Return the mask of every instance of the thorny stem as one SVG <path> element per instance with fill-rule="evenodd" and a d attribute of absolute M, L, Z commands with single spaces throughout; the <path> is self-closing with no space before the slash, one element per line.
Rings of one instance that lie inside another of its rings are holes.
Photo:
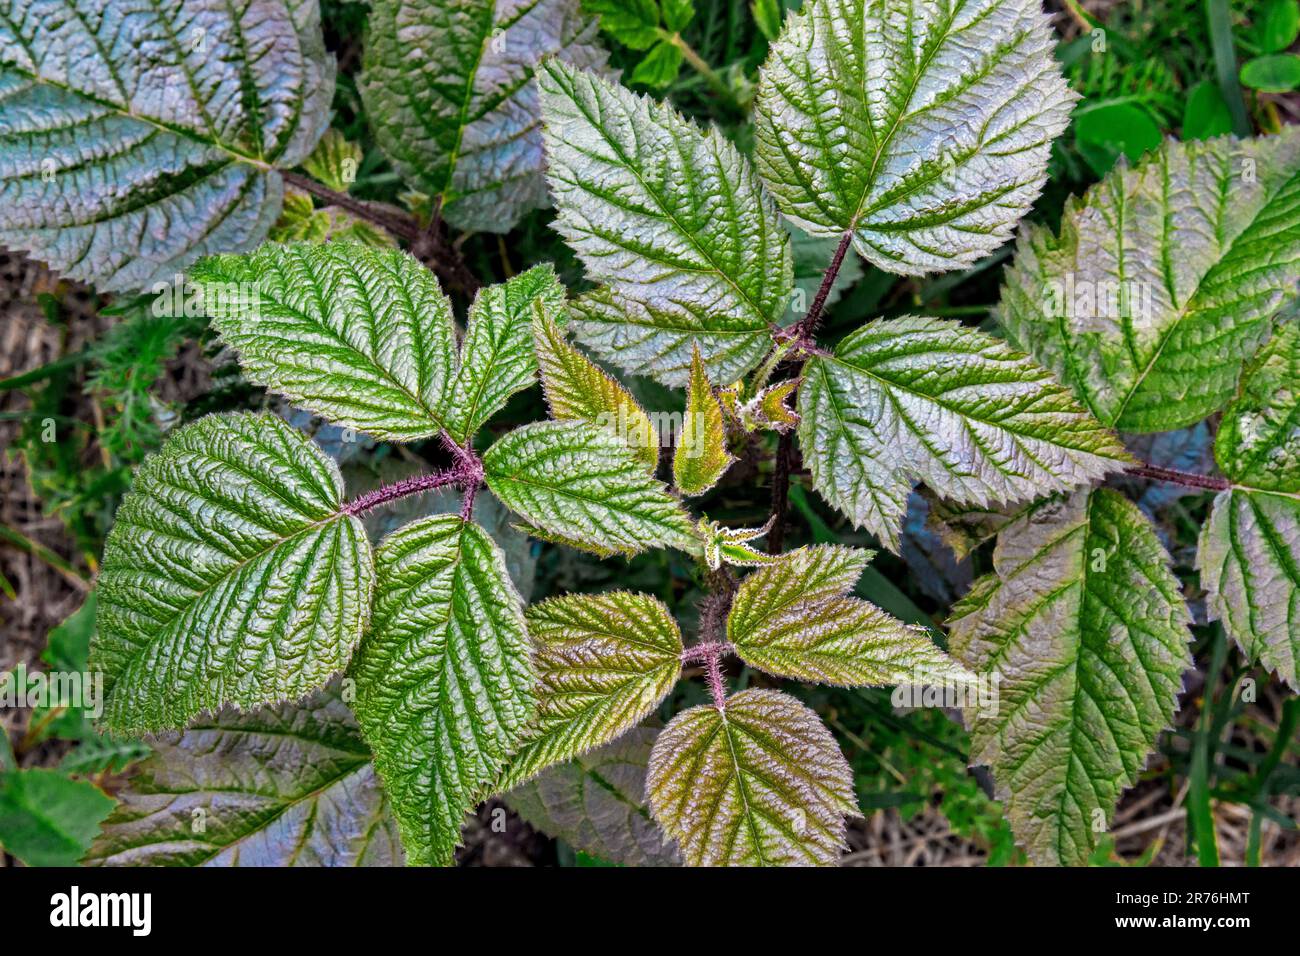
<path fill-rule="evenodd" d="M 705 664 L 708 683 L 714 704 L 719 710 L 723 709 L 726 696 L 720 661 L 723 656 L 733 648 L 725 639 L 725 625 L 737 588 L 736 577 L 725 567 L 707 574 L 708 592 L 700 602 L 699 643 L 684 650 L 681 656 L 682 662 L 701 661 Z"/>
<path fill-rule="evenodd" d="M 785 528 L 784 518 L 788 509 L 788 503 L 790 472 L 790 462 L 793 451 L 793 432 L 788 430 L 780 434 L 775 457 L 772 490 L 772 524 L 767 536 L 767 548 L 769 554 L 780 554 L 783 548 Z"/>
<path fill-rule="evenodd" d="M 806 341 L 810 344 L 830 293 L 852 241 L 853 231 L 849 229 L 843 234 L 807 314 L 788 331 L 796 333 L 797 340 L 801 342 Z"/>
<path fill-rule="evenodd" d="M 443 441 L 457 461 L 452 467 L 435 472 L 406 478 L 361 495 L 344 505 L 342 513 L 350 515 L 358 515 L 395 500 L 438 488 L 453 485 L 459 486 L 463 492 L 461 518 L 468 521 L 472 518 L 474 499 L 484 477 L 483 463 L 471 448 L 459 446 L 444 433 Z"/>
<path fill-rule="evenodd" d="M 1176 470 L 1148 464 L 1125 468 L 1127 474 L 1154 480 L 1170 482 L 1196 488 L 1220 491 L 1232 488 L 1231 483 L 1224 479 Z"/>
<path fill-rule="evenodd" d="M 726 692 L 720 665 L 721 654 L 710 654 L 706 660 L 706 667 L 707 681 L 715 708 L 720 711 L 725 710 Z"/>

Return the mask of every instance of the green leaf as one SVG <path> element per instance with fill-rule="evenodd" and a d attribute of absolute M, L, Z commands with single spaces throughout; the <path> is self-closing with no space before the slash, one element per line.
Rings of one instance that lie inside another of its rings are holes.
<path fill-rule="evenodd" d="M 93 283 L 103 291 L 139 290 L 168 281 L 203 254 L 250 248 L 262 241 L 279 212 L 284 185 L 279 170 L 291 168 L 306 158 L 328 124 L 335 68 L 323 44 L 317 4 L 292 0 L 226 5 L 165 0 L 129 10 L 77 3 L 40 9 L 10 0 L 3 5 L 5 26 L 0 28 L 0 94 L 6 117 L 0 129 L 0 245 L 26 250 L 67 277 Z"/>
<path fill-rule="evenodd" d="M 340 513 L 343 489 L 337 466 L 303 436 L 272 414 L 212 414 L 179 430 L 139 470 L 108 537 L 98 587 L 98 611 L 91 666 L 104 672 L 104 721 L 109 729 L 127 732 L 178 728 L 200 713 L 230 703 L 244 708 L 299 697 L 320 686 L 346 665 L 365 625 L 373 579 L 370 547 L 358 518 Z"/>
<path fill-rule="evenodd" d="M 455 385 L 444 405 L 443 417 L 453 438 L 463 445 L 516 392 L 528 387 L 534 382 L 537 370 L 531 327 L 536 309 L 552 315 L 564 306 L 565 292 L 549 263 L 535 267 L 501 284 L 484 288 L 478 293 L 470 310 L 466 335 L 461 350 Z"/>
<path fill-rule="evenodd" d="M 681 855 L 651 818 L 645 795 L 646 770 L 650 752 L 658 730 L 639 726 L 603 747 L 548 770 L 505 795 L 505 802 L 536 829 L 569 843 L 574 848 L 626 866 L 680 866 Z"/>
<path fill-rule="evenodd" d="M 338 129 L 328 129 L 303 163 L 304 170 L 314 178 L 329 188 L 342 193 L 348 192 L 354 182 L 364 156 L 363 148 L 358 144 L 351 142 Z"/>
<path fill-rule="evenodd" d="M 1243 360 L 1252 355 L 1268 332 L 1270 320 L 1296 296 L 1296 262 L 1300 260 L 1300 130 L 1288 128 L 1282 135 L 1255 140 L 1170 143 L 1137 168 L 1120 168 L 1066 207 L 1059 236 L 1039 224 L 1022 234 L 997 314 L 1015 345 L 1031 353 L 1074 390 L 1103 424 L 1138 434 L 1190 426 L 1223 407 L 1233 393 Z"/>
<path fill-rule="evenodd" d="M 1300 327 L 1288 323 L 1280 328 L 1244 376 L 1238 397 L 1224 414 L 1215 443 L 1216 462 L 1235 487 L 1219 494 L 1202 532 L 1197 562 L 1211 617 L 1218 618 L 1249 660 L 1258 660 L 1293 687 L 1300 691 Z"/>
<path fill-rule="evenodd" d="M 565 762 L 619 737 L 650 714 L 669 693 L 680 675 L 682 644 L 679 628 L 664 603 L 648 595 L 621 590 L 592 595 L 571 593 L 530 606 L 525 616 L 535 650 L 534 663 L 539 676 L 537 717 L 495 789 L 510 789 L 553 764 Z"/>
<path fill-rule="evenodd" d="M 1232 129 L 1231 113 L 1216 82 L 1205 80 L 1193 87 L 1188 93 L 1182 123 L 1182 137 L 1184 141 L 1207 140 L 1230 133 Z"/>
<path fill-rule="evenodd" d="M 584 12 L 600 16 L 600 28 L 621 43 L 636 50 L 648 49 L 658 40 L 660 16 L 658 4 L 653 0 L 582 0 L 581 6 Z"/>
<path fill-rule="evenodd" d="M 205 309 L 225 342 L 236 350 L 247 379 L 284 395 L 294 403 L 333 422 L 385 440 L 409 441 L 437 434 L 445 426 L 442 410 L 456 373 L 455 340 L 451 307 L 431 272 L 405 252 L 342 243 L 265 245 L 252 254 L 213 256 L 196 266 L 190 276 L 203 292 Z"/>
<path fill-rule="evenodd" d="M 358 85 L 377 144 L 407 183 L 437 200 L 447 221 L 464 230 L 507 233 L 526 211 L 547 206 L 535 71 L 540 60 L 552 56 L 583 68 L 604 69 L 608 54 L 596 41 L 597 23 L 579 13 L 577 0 L 527 0 L 523 3 L 501 4 L 485 0 L 373 0 Z"/>
<path fill-rule="evenodd" d="M 541 530 L 584 547 L 630 555 L 659 545 L 691 550 L 694 546 L 691 519 L 616 435 L 580 422 L 542 422 L 519 427 L 496 442 L 483 457 L 488 486 L 507 507 Z"/>
<path fill-rule="evenodd" d="M 752 16 L 758 29 L 767 40 L 776 40 L 781 30 L 784 11 L 780 0 L 751 0 L 750 8 Z"/>
<path fill-rule="evenodd" d="M 1267 54 L 1280 52 L 1290 47 L 1300 33 L 1300 4 L 1295 0 L 1264 0 L 1256 6 L 1252 16 L 1253 28 L 1251 34 L 1261 53 Z"/>
<path fill-rule="evenodd" d="M 1084 864 L 1114 812 L 1121 790 L 1135 783 L 1160 733 L 1172 723 L 1185 670 L 1192 664 L 1188 648 L 1190 618 L 1168 558 L 1149 521 L 1131 502 L 1104 488 L 1044 504 L 1004 529 L 994 554 L 994 573 L 976 582 L 969 595 L 955 606 L 949 625 L 951 654 L 985 679 L 1000 678 L 995 712 L 973 709 L 966 714 L 972 733 L 971 762 L 990 767 L 1016 836 L 1036 863 L 1055 865 Z"/>
<path fill-rule="evenodd" d="M 1129 459 L 1116 438 L 1088 415 L 1045 369 L 993 337 L 953 321 L 908 316 L 869 323 L 842 341 L 833 354 L 809 360 L 799 396 L 801 448 L 817 489 L 830 502 L 897 552 L 908 495 L 917 481 L 923 481 L 941 497 L 974 504 L 1021 500 L 1091 482 Z"/>
<path fill-rule="evenodd" d="M 659 457 L 659 435 L 653 424 L 629 392 L 568 342 L 550 314 L 545 309 L 535 308 L 532 330 L 535 351 L 543 389 L 552 417 L 558 420 L 579 420 L 613 429 L 652 473 L 657 469 Z"/>
<path fill-rule="evenodd" d="M 678 491 L 689 496 L 701 494 L 713 487 L 735 459 L 727 450 L 726 433 L 722 407 L 710 383 L 697 346 L 694 350 L 682 426 L 673 460 L 673 479 Z"/>
<path fill-rule="evenodd" d="M 715 381 L 732 382 L 758 363 L 770 346 L 769 328 L 782 318 L 792 286 L 789 240 L 749 163 L 717 128 L 704 132 L 671 109 L 599 78 L 548 60 L 539 73 L 551 188 L 559 214 L 554 226 L 585 264 L 588 277 L 607 286 L 573 303 L 573 330 L 598 356 L 636 374 L 651 374 L 669 386 L 686 384 L 693 340 L 697 342 Z"/>
<path fill-rule="evenodd" d="M 356 217 L 337 206 L 328 206 L 317 210 L 310 195 L 300 190 L 289 188 L 285 193 L 282 212 L 267 236 L 271 241 L 280 243 L 305 242 L 352 241 L 383 248 L 396 247 L 396 240 L 385 230 Z"/>
<path fill-rule="evenodd" d="M 856 250 L 878 267 L 898 274 L 919 275 L 971 265 L 1007 240 L 1044 185 L 1052 140 L 1066 128 L 1074 99 L 1053 58 L 1054 36 L 1037 0 L 814 0 L 789 17 L 762 70 L 755 102 L 756 163 L 763 180 L 788 218 L 815 236 L 838 236 L 851 231 Z"/>
<path fill-rule="evenodd" d="M 298 703 L 279 704 L 243 714 L 230 708 L 183 732 L 164 734 L 154 744 L 154 755 L 142 764 L 119 796 L 121 800 L 85 859 L 88 864 L 114 866 L 398 866 L 403 858 L 396 825 L 373 770 L 370 754 L 335 686 Z"/>
<path fill-rule="evenodd" d="M 95 837 L 100 823 L 113 809 L 114 801 L 91 783 L 72 780 L 54 770 L 35 768 L 0 772 L 0 848 L 30 866 L 75 866 Z"/>
<path fill-rule="evenodd" d="M 1159 149 L 1163 141 L 1161 129 L 1146 110 L 1130 103 L 1117 102 L 1099 105 L 1079 114 L 1075 121 L 1076 144 L 1097 175 L 1106 175 L 1120 155 L 1135 163 L 1145 154 Z"/>
<path fill-rule="evenodd" d="M 1300 87 L 1300 55 L 1292 54 L 1274 54 L 1254 58 L 1246 61 L 1242 66 L 1240 72 L 1240 80 L 1243 86 L 1267 93 L 1285 93 Z"/>
<path fill-rule="evenodd" d="M 849 595 L 871 556 L 868 551 L 833 545 L 805 547 L 782 556 L 781 560 L 756 571 L 740 583 L 727 622 L 727 634 L 741 659 L 754 668 L 783 677 L 842 686 L 875 686 L 924 683 L 929 680 L 967 680 L 973 677 L 934 645 L 925 629 L 906 625 L 868 602 Z"/>
<path fill-rule="evenodd" d="M 674 33 L 682 33 L 693 19 L 695 15 L 693 0 L 661 0 L 661 11 L 665 30 Z"/>
<path fill-rule="evenodd" d="M 678 842 L 688 866 L 828 865 L 834 863 L 845 844 L 845 814 L 857 814 L 850 769 L 831 734 L 814 712 L 793 698 L 773 690 L 748 689 L 728 698 L 724 711 L 707 704 L 680 712 L 659 735 L 650 757 L 647 787 L 655 819 Z"/>
<path fill-rule="evenodd" d="M 677 78 L 683 58 L 681 48 L 668 40 L 659 40 L 646 54 L 631 73 L 630 82 L 644 85 L 652 89 L 661 90 L 672 84 Z"/>
<path fill-rule="evenodd" d="M 501 551 L 482 529 L 451 514 L 416 521 L 389 536 L 376 551 L 377 590 L 371 625 L 349 672 L 356 681 L 355 714 L 375 754 L 375 764 L 396 814 L 409 864 L 450 865 L 465 814 L 484 796 L 519 743 L 535 709 L 534 672 L 520 598 L 509 577 Z"/>

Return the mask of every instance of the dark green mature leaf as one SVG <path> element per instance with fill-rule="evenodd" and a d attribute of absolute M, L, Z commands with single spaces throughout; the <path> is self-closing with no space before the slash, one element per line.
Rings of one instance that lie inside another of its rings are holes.
<path fill-rule="evenodd" d="M 803 547 L 744 578 L 736 594 L 727 622 L 727 635 L 742 660 L 761 671 L 805 681 L 850 686 L 875 686 L 973 678 L 935 645 L 924 628 L 908 626 L 868 602 L 849 595 L 872 555 L 869 551 L 832 545 Z"/>
<path fill-rule="evenodd" d="M 296 704 L 280 704 L 244 714 L 229 708 L 207 721 L 181 732 L 162 735 L 154 744 L 155 755 L 143 763 L 119 796 L 121 801 L 87 855 L 87 864 L 116 866 L 379 866 L 400 864 L 403 858 L 396 825 L 373 771 L 370 754 L 336 687 Z"/>
<path fill-rule="evenodd" d="M 0 244 L 28 250 L 63 274 L 112 290 L 142 289 L 169 280 L 202 254 L 250 248 L 262 240 L 279 213 L 284 184 L 277 170 L 291 168 L 306 158 L 327 125 L 334 84 L 334 62 L 325 50 L 315 0 L 267 0 L 239 5 L 168 0 L 130 7 L 103 0 L 0 0 L 0 100 L 5 104 L 0 137 Z"/>
<path fill-rule="evenodd" d="M 1085 862 L 1113 815 L 1121 791 L 1135 782 L 1161 732 L 1169 725 L 1177 708 L 1183 673 L 1192 664 L 1188 649 L 1190 617 L 1166 555 L 1148 519 L 1132 504 L 1113 491 L 1100 489 L 1045 503 L 1004 529 L 994 555 L 995 573 L 977 581 L 969 595 L 955 606 L 949 625 L 951 654 L 985 679 L 999 678 L 996 710 L 967 711 L 972 734 L 971 762 L 990 767 L 1018 839 L 1037 863 L 1074 866 Z"/>
<path fill-rule="evenodd" d="M 301 697 L 344 668 L 361 637 L 373 583 L 370 547 L 359 519 L 339 512 L 344 487 L 336 465 L 303 436 L 273 414 L 212 414 L 176 432 L 158 453 L 144 462 L 119 510 L 105 548 L 91 665 L 104 672 L 104 721 L 110 729 L 132 732 L 180 727 L 200 713 L 228 703 L 246 708 Z"/>
<path fill-rule="evenodd" d="M 1206 142 L 1170 143 L 1137 168 L 1120 168 L 1066 207 L 1059 236 L 1039 225 L 1022 235 L 997 314 L 1010 337 L 1069 384 L 1102 423 L 1130 432 L 1166 431 L 1191 425 L 1223 407 L 1232 395 L 1243 363 L 1268 335 L 1271 319 L 1296 297 L 1300 254 L 1300 129 L 1289 128 L 1279 136 L 1242 141 L 1227 137 Z"/>
<path fill-rule="evenodd" d="M 1115 436 L 1096 422 L 1045 369 L 997 339 L 953 321 L 910 317 L 872 322 L 843 340 L 832 354 L 810 360 L 799 396 L 801 448 L 817 489 L 857 525 L 866 527 L 894 551 L 899 547 L 899 530 L 913 485 L 921 480 L 942 497 L 979 505 L 1028 499 L 1095 480 L 1129 459 Z"/>
<path fill-rule="evenodd" d="M 1280 328 L 1243 377 L 1240 393 L 1224 414 L 1215 443 L 1215 459 L 1234 487 L 1217 495 L 1210 518 L 1202 529 L 1198 564 L 1211 616 L 1218 618 L 1249 660 L 1258 660 L 1300 691 L 1300 327 L 1289 323 Z"/>
<path fill-rule="evenodd" d="M 30 866 L 74 867 L 94 839 L 100 823 L 113 809 L 114 801 L 90 782 L 72 780 L 57 771 L 41 768 L 0 771 L 0 848 Z"/>
<path fill-rule="evenodd" d="M 815 713 L 793 698 L 773 690 L 748 689 L 728 698 L 724 711 L 705 704 L 679 713 L 659 735 L 650 757 L 647 788 L 655 818 L 680 844 L 685 861 L 692 866 L 828 865 L 834 862 L 845 843 L 845 814 L 857 814 L 850 769 L 831 734 Z"/>
<path fill-rule="evenodd" d="M 493 445 L 484 456 L 487 485 L 505 505 L 543 532 L 556 535 L 578 547 L 628 554 L 662 545 L 691 550 L 694 546 L 693 524 L 684 510 L 616 435 L 583 422 L 536 422 L 511 431 Z"/>
<path fill-rule="evenodd" d="M 659 730 L 640 726 L 605 746 L 548 770 L 505 795 L 506 803 L 534 827 L 568 843 L 576 849 L 625 866 L 660 866 L 681 865 L 681 854 L 652 819 L 645 796 L 646 771 L 651 748 Z"/>
<path fill-rule="evenodd" d="M 501 551 L 481 528 L 452 514 L 415 521 L 388 537 L 376 551 L 377 592 L 370 627 L 349 672 L 356 681 L 355 713 L 375 756 L 375 764 L 396 813 L 409 863 L 416 865 L 448 865 L 452 859 L 464 817 L 497 777 L 533 715 L 535 677 L 520 599 L 509 577 Z"/>
<path fill-rule="evenodd" d="M 378 144 L 407 182 L 441 202 L 447 220 L 461 229 L 507 233 L 525 212 L 547 205 L 537 91 L 533 76 L 537 64 L 548 56 L 586 69 L 603 69 L 608 55 L 596 41 L 597 22 L 579 12 L 578 0 L 520 0 L 506 4 L 487 0 L 375 0 L 370 15 L 359 87 Z"/>
<path fill-rule="evenodd" d="M 686 383 L 693 341 L 698 343 L 711 378 L 729 384 L 760 361 L 770 345 L 769 327 L 781 321 L 792 286 L 789 239 L 747 160 L 716 128 L 706 133 L 667 106 L 551 60 L 539 72 L 550 185 L 559 213 L 555 226 L 585 264 L 589 278 L 607 285 L 572 304 L 574 332 L 601 357 L 633 373 L 649 373 L 670 386 Z"/>
<path fill-rule="evenodd" d="M 1037 0 L 813 0 L 788 19 L 761 72 L 755 104 L 756 160 L 760 174 L 786 216 L 815 236 L 853 234 L 854 247 L 873 264 L 892 272 L 914 275 L 969 266 L 1007 240 L 1044 185 L 1052 140 L 1066 128 L 1074 99 L 1053 58 L 1053 34 Z"/>
<path fill-rule="evenodd" d="M 616 738 L 645 718 L 671 691 L 681 672 L 682 637 L 666 605 L 648 595 L 621 590 L 596 594 L 567 594 L 528 607 L 526 618 L 535 649 L 534 663 L 539 677 L 537 717 L 496 789 L 509 789 L 553 764 L 564 762 Z"/>

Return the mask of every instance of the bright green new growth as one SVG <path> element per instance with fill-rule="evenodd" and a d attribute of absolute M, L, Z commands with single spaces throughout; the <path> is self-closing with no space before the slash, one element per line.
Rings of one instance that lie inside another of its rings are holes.
<path fill-rule="evenodd" d="M 551 765 L 561 763 L 619 737 L 646 717 L 666 697 L 681 674 L 682 635 L 666 606 L 651 596 L 621 590 L 593 595 L 573 594 L 552 598 L 527 609 L 528 630 L 534 643 L 540 705 L 537 718 L 496 789 L 508 790 Z"/>
<path fill-rule="evenodd" d="M 1166 555 L 1149 521 L 1131 502 L 1104 488 L 1048 502 L 1006 527 L 994 553 L 995 573 L 979 580 L 954 608 L 949 624 L 951 654 L 982 678 L 1000 677 L 996 710 L 967 708 L 972 735 L 971 762 L 990 767 L 1018 839 L 1036 862 L 1057 865 L 1084 864 L 1112 816 L 1121 791 L 1137 780 L 1160 732 L 1171 723 L 1185 671 L 1192 665 L 1188 649 L 1190 617 Z"/>
<path fill-rule="evenodd" d="M 478 526 L 450 514 L 416 521 L 390 535 L 375 552 L 377 587 L 369 629 L 349 672 L 356 682 L 355 714 L 375 755 L 375 763 L 398 820 L 409 862 L 417 865 L 450 864 L 465 813 L 484 797 L 518 743 L 535 710 L 534 672 L 520 598 L 509 578 L 500 550 Z"/>
<path fill-rule="evenodd" d="M 1215 459 L 1234 487 L 1219 494 L 1202 532 L 1197 562 L 1212 616 L 1218 618 L 1249 660 L 1259 660 L 1295 689 L 1300 690 L 1300 327 L 1289 323 L 1280 328 L 1243 377 L 1238 397 L 1224 414 L 1215 443 Z"/>
<path fill-rule="evenodd" d="M 654 818 L 678 841 L 688 865 L 831 865 L 845 844 L 845 814 L 857 814 L 850 769 L 829 731 L 814 712 L 793 698 L 775 691 L 750 689 L 728 698 L 725 709 L 699 705 L 678 714 L 658 736 L 650 758 L 647 785 Z"/>
<path fill-rule="evenodd" d="M 92 649 L 92 668 L 104 671 L 104 722 L 108 729 L 126 734 L 183 726 L 200 713 L 229 703 L 244 708 L 302 697 L 345 667 L 364 627 L 374 580 L 369 543 L 357 518 L 339 513 L 344 488 L 337 467 L 300 433 L 272 415 L 227 414 L 210 416 L 179 431 L 140 468 L 107 542 L 98 588 L 97 634 Z"/>
<path fill-rule="evenodd" d="M 734 459 L 727 449 L 725 424 L 722 407 L 710 383 L 699 350 L 695 347 L 692 353 L 692 362 L 682 426 L 673 460 L 673 478 L 676 488 L 683 494 L 690 496 L 701 494 L 713 487 Z"/>

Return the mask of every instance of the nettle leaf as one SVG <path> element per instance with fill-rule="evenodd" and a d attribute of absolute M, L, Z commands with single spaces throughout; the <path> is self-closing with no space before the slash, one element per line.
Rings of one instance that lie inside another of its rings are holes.
<path fill-rule="evenodd" d="M 711 385 L 698 347 L 693 347 L 692 362 L 682 426 L 673 460 L 673 481 L 678 490 L 688 496 L 699 495 L 713 487 L 735 459 L 727 450 L 726 433 L 722 407 Z"/>
<path fill-rule="evenodd" d="M 741 659 L 754 668 L 783 677 L 842 686 L 875 686 L 945 680 L 968 680 L 974 677 L 936 646 L 923 628 L 906 625 L 867 601 L 849 595 L 870 558 L 869 551 L 833 545 L 801 547 L 751 574 L 740 583 L 727 622 L 727 634 Z"/>
<path fill-rule="evenodd" d="M 384 540 L 376 552 L 377 591 L 370 627 L 349 672 L 356 681 L 355 714 L 375 754 L 375 763 L 397 817 L 409 863 L 416 865 L 447 865 L 452 861 L 464 816 L 485 794 L 519 743 L 535 709 L 534 672 L 520 598 L 509 577 L 501 551 L 481 528 L 454 515 L 442 515 L 410 523 Z"/>
<path fill-rule="evenodd" d="M 581 68 L 604 70 L 608 55 L 597 41 L 597 21 L 580 13 L 578 0 L 373 0 L 358 85 L 376 141 L 405 181 L 442 203 L 443 216 L 459 229 L 507 233 L 526 212 L 547 206 L 539 104 L 534 72 L 540 60 L 551 56 Z"/>
<path fill-rule="evenodd" d="M 346 666 L 365 624 L 373 581 L 370 547 L 359 519 L 340 513 L 343 489 L 338 467 L 304 436 L 270 413 L 211 415 L 179 430 L 138 470 L 132 491 L 123 499 L 105 547 L 91 666 L 104 672 L 104 722 L 111 731 L 132 732 L 181 727 L 200 713 L 229 703 L 244 708 L 304 696 Z"/>
<path fill-rule="evenodd" d="M 196 265 L 190 276 L 202 292 L 204 308 L 223 339 L 237 351 L 246 377 L 322 417 L 383 440 L 412 441 L 447 430 L 461 444 L 515 392 L 530 385 L 536 372 L 530 328 L 534 301 L 554 310 L 562 304 L 564 292 L 549 265 L 536 267 L 506 283 L 482 289 L 471 306 L 466 337 L 458 356 L 451 306 L 432 273 L 404 251 L 337 242 L 322 244 L 265 245 L 252 254 L 214 256 Z"/>
<path fill-rule="evenodd" d="M 856 250 L 881 269 L 908 275 L 950 270 L 974 263 L 1006 241 L 1045 183 L 1051 142 L 1065 130 L 1075 99 L 1053 58 L 1055 38 L 1038 0 L 815 0 L 788 18 L 762 69 L 755 102 L 755 158 L 760 175 L 785 215 L 816 237 L 852 233 Z"/>
<path fill-rule="evenodd" d="M 372 767 L 370 753 L 335 686 L 298 703 L 278 705 L 243 714 L 230 708 L 182 733 L 167 733 L 151 744 L 155 751 L 118 795 L 121 801 L 85 858 L 86 864 L 114 866 L 399 866 L 403 857 L 396 824 Z"/>
<path fill-rule="evenodd" d="M 27 250 L 59 272 L 109 291 L 136 290 L 169 281 L 202 254 L 249 248 L 262 241 L 279 213 L 284 184 L 278 170 L 291 168 L 305 159 L 327 126 L 334 85 L 334 61 L 324 48 L 317 3 L 287 0 L 231 5 L 166 0 L 128 10 L 110 2 L 0 2 L 0 96 L 5 108 L 0 125 L 0 245 Z"/>
<path fill-rule="evenodd" d="M 681 864 L 680 852 L 651 818 L 645 795 L 647 763 L 658 730 L 640 726 L 601 748 L 549 769 L 505 795 L 506 802 L 532 826 L 584 852 L 624 866 L 668 866 Z"/>
<path fill-rule="evenodd" d="M 616 435 L 582 422 L 540 422 L 523 426 L 502 437 L 483 456 L 487 485 L 505 505 L 543 532 L 580 548 L 630 555 L 655 546 L 669 546 L 691 551 L 695 546 L 691 519 L 660 482 L 647 473 L 643 465 Z"/>
<path fill-rule="evenodd" d="M 1215 443 L 1215 458 L 1234 487 L 1217 495 L 1209 519 L 1202 530 L 1197 563 L 1211 616 L 1218 618 L 1249 660 L 1258 660 L 1293 687 L 1300 691 L 1300 327 L 1290 323 L 1280 328 L 1243 377 L 1239 396 L 1224 414 Z"/>
<path fill-rule="evenodd" d="M 684 860 L 691 866 L 826 865 L 834 863 L 845 845 L 845 814 L 857 814 L 850 768 L 829 731 L 814 712 L 790 696 L 771 690 L 747 689 L 727 699 L 724 711 L 709 705 L 695 706 L 678 714 L 658 736 L 649 761 L 647 788 L 656 821 L 680 843 Z"/>
<path fill-rule="evenodd" d="M 616 738 L 648 716 L 670 692 L 681 673 L 682 634 L 665 604 L 649 595 L 621 590 L 596 594 L 568 594 L 530 606 L 525 614 L 535 649 L 534 663 L 539 677 L 537 718 L 496 789 L 509 789 L 551 765 L 566 761 Z"/>
<path fill-rule="evenodd" d="M 574 333 L 599 356 L 631 373 L 650 374 L 671 386 L 687 383 L 693 341 L 698 344 L 712 379 L 731 383 L 759 362 L 770 346 L 769 328 L 781 320 L 793 285 L 789 239 L 749 163 L 716 127 L 706 133 L 669 107 L 556 61 L 548 61 L 539 71 L 550 187 L 559 215 L 554 225 L 585 265 L 588 277 L 606 286 L 571 303 Z"/>
<path fill-rule="evenodd" d="M 799 395 L 800 445 L 817 489 L 830 502 L 896 552 L 909 492 L 921 480 L 942 497 L 977 505 L 1028 499 L 1095 480 L 1129 459 L 1116 437 L 1095 421 L 1045 369 L 997 339 L 954 321 L 907 316 L 871 322 L 842 341 L 831 354 L 810 359 Z"/>
<path fill-rule="evenodd" d="M 534 347 L 544 393 L 552 417 L 558 420 L 579 420 L 609 428 L 619 435 L 651 472 L 657 469 L 659 457 L 658 433 L 651 421 L 627 389 L 570 344 L 550 314 L 543 309 L 535 308 L 533 326 Z"/>
<path fill-rule="evenodd" d="M 1067 204 L 1059 236 L 1042 226 L 1031 227 L 1020 240 L 997 313 L 1009 336 L 1068 383 L 1103 423 L 1130 432 L 1166 431 L 1188 426 L 1219 410 L 1231 398 L 1244 360 L 1253 354 L 1269 332 L 1271 319 L 1296 298 L 1300 240 L 1300 130 L 1289 128 L 1280 136 L 1241 141 L 1226 137 L 1205 142 L 1169 143 L 1137 168 L 1118 167 L 1082 197 Z"/>
<path fill-rule="evenodd" d="M 972 733 L 971 762 L 991 768 L 1015 834 L 1036 863 L 1073 866 L 1086 861 L 1124 788 L 1135 782 L 1160 734 L 1173 720 L 1184 673 L 1192 664 L 1188 649 L 1190 618 L 1167 556 L 1146 516 L 1114 491 L 1101 489 L 1046 503 L 1004 529 L 994 554 L 994 573 L 980 580 L 954 608 L 950 626 L 950 652 L 984 679 L 999 678 L 996 712 L 975 709 L 967 714 Z"/>

